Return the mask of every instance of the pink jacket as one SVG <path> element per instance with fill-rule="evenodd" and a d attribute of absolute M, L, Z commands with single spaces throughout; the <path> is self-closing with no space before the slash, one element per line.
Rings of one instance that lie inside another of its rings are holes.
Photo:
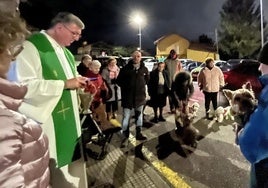
<path fill-rule="evenodd" d="M 41 126 L 34 121 L 15 111 L 19 106 L 23 97 L 27 91 L 26 87 L 17 85 L 0 78 L 0 188 L 9 187 L 26 187 L 45 188 L 49 187 L 49 177 L 50 179 L 49 164 L 48 139 L 43 132 Z"/>

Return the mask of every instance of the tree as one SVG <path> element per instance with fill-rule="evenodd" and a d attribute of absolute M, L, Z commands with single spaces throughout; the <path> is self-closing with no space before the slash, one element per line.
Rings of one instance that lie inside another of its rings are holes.
<path fill-rule="evenodd" d="M 211 44 L 213 43 L 212 39 L 207 36 L 208 35 L 203 34 L 199 36 L 199 41 L 200 43 Z"/>
<path fill-rule="evenodd" d="M 221 19 L 220 23 L 219 38 L 219 47 L 221 52 L 226 55 L 230 58 L 256 58 L 261 46 L 260 9 L 259 4 L 255 4 L 255 0 L 227 0 L 223 5 L 222 10 L 220 13 Z"/>

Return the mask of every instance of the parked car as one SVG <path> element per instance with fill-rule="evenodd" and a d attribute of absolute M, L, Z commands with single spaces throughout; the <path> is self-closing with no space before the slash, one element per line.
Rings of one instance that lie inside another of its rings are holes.
<path fill-rule="evenodd" d="M 182 68 L 186 67 L 189 63 L 193 61 L 192 59 L 179 59 L 182 65 Z"/>
<path fill-rule="evenodd" d="M 219 67 L 227 62 L 223 60 L 214 60 L 215 65 Z"/>
<path fill-rule="evenodd" d="M 203 65 L 203 62 L 193 61 L 191 62 L 189 62 L 188 65 L 185 66 L 184 69 L 185 70 L 190 72 L 197 67 L 199 67 L 202 63 Z"/>
<path fill-rule="evenodd" d="M 192 77 L 193 81 L 197 81 L 197 78 L 199 73 L 204 66 L 205 68 L 205 63 L 202 63 L 201 65 L 191 70 L 190 73 Z"/>
<path fill-rule="evenodd" d="M 223 71 L 228 71 L 230 70 L 235 66 L 240 63 L 244 60 L 246 59 L 230 59 L 227 61 L 221 62 L 216 65 Z"/>
<path fill-rule="evenodd" d="M 256 60 L 248 59 L 240 59 L 239 63 L 236 63 L 238 62 L 232 64 L 231 69 L 229 66 L 229 69 L 223 70 L 224 78 L 226 84 L 224 88 L 232 90 L 235 90 L 241 88 L 243 84 L 249 81 L 256 96 L 257 98 L 262 88 L 258 78 L 260 75 L 260 71 L 258 70 L 259 64 L 260 63 Z"/>
<path fill-rule="evenodd" d="M 154 58 L 150 58 L 143 61 L 143 62 L 149 71 L 150 71 L 154 70 L 157 66 L 158 60 Z"/>

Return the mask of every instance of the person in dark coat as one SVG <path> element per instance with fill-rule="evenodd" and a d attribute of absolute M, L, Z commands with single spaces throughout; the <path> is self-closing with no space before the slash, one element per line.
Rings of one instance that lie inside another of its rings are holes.
<path fill-rule="evenodd" d="M 159 62 L 158 65 L 157 69 L 153 70 L 150 74 L 150 79 L 148 83 L 148 92 L 150 96 L 150 101 L 149 105 L 153 108 L 154 112 L 154 117 L 151 121 L 155 123 L 157 123 L 159 121 L 166 121 L 163 116 L 162 111 L 163 113 L 163 107 L 166 106 L 166 99 L 169 93 L 169 80 L 167 72 L 165 69 L 165 63 L 163 62 Z M 159 107 L 159 118 L 157 115 L 157 111 Z"/>
<path fill-rule="evenodd" d="M 175 106 L 175 108 L 179 110 L 182 113 L 186 113 L 186 111 L 190 97 L 192 96 L 194 92 L 194 88 L 192 80 L 192 78 L 189 72 L 183 71 L 182 71 L 177 74 L 176 75 L 174 80 L 172 83 L 171 91 L 171 95 L 172 101 Z M 177 120 L 176 122 L 176 132 L 180 132 L 183 125 L 181 125 Z"/>
<path fill-rule="evenodd" d="M 86 54 L 84 54 L 81 59 L 81 61 L 79 65 L 77 67 L 77 71 L 81 76 L 85 76 L 89 68 L 90 64 L 92 61 L 92 57 L 90 55 Z"/>
<path fill-rule="evenodd" d="M 117 82 L 121 89 L 121 104 L 123 108 L 122 131 L 123 136 L 128 139 L 129 135 L 129 125 L 131 116 L 132 109 L 136 110 L 135 111 L 136 129 L 136 140 L 146 140 L 146 137 L 142 135 L 141 130 L 143 123 L 143 109 L 146 102 L 146 92 L 145 87 L 149 79 L 149 74 L 148 70 L 141 61 L 141 54 L 139 51 L 135 51 L 132 55 L 132 58 L 127 65 L 126 65 L 121 69 L 117 78 Z"/>

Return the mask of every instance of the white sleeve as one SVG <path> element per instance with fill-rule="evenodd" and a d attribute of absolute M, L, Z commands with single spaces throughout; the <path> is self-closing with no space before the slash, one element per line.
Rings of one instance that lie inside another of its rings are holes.
<path fill-rule="evenodd" d="M 37 121 L 43 124 L 51 114 L 58 102 L 62 94 L 64 87 L 64 81 L 60 80 L 44 80 L 42 73 L 42 68 L 39 53 L 34 45 L 28 41 L 24 41 L 24 49 L 17 58 L 16 72 L 18 79 L 18 81 L 26 84 L 28 88 L 28 92 L 26 93 L 24 101 L 19 109 L 20 112 Z"/>

